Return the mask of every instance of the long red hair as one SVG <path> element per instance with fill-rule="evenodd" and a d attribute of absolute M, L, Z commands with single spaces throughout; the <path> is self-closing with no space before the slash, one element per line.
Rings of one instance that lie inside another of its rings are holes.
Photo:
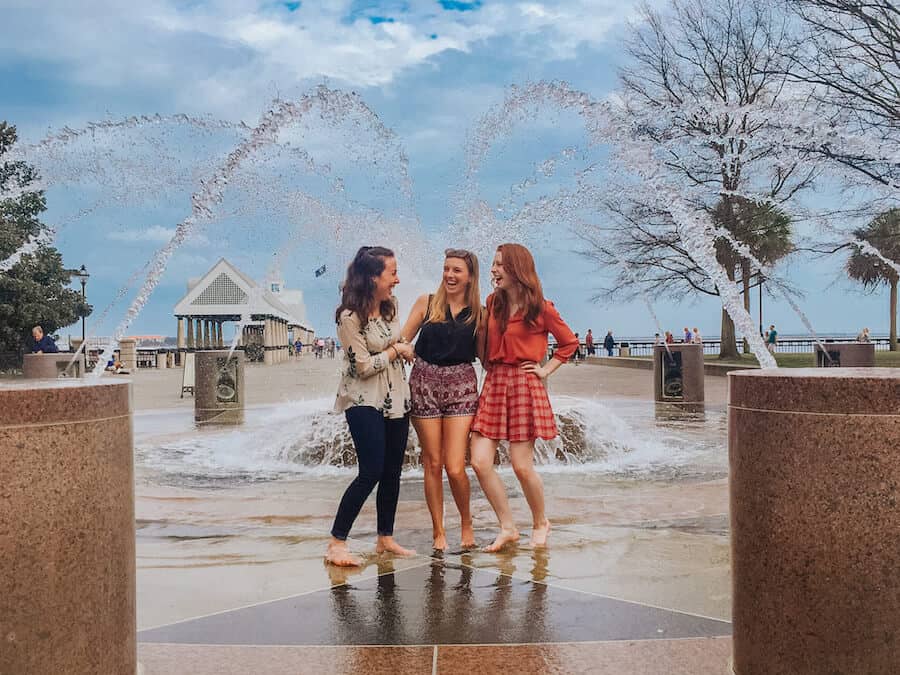
<path fill-rule="evenodd" d="M 544 299 L 541 282 L 538 278 L 533 257 L 529 250 L 520 244 L 508 243 L 499 245 L 497 250 L 501 255 L 504 273 L 512 277 L 514 281 L 518 286 L 524 300 L 524 318 L 526 323 L 533 327 L 544 308 Z M 492 316 L 500 322 L 501 331 L 505 331 L 510 317 L 510 300 L 507 292 L 497 287 L 494 292 L 492 304 Z"/>

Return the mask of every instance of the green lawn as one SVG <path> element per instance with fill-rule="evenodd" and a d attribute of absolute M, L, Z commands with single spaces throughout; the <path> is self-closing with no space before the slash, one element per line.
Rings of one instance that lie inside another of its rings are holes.
<path fill-rule="evenodd" d="M 775 358 L 779 367 L 815 367 L 815 355 L 811 353 L 776 353 Z M 900 352 L 875 351 L 875 366 L 880 367 L 900 367 Z M 705 355 L 705 361 L 713 363 L 757 365 L 758 361 L 754 355 L 744 355 L 737 359 L 720 359 L 714 355 Z"/>

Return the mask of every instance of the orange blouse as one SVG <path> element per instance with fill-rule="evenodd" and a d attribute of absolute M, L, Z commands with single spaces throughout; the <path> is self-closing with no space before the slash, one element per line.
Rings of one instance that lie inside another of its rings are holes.
<path fill-rule="evenodd" d="M 517 365 L 528 361 L 540 363 L 546 355 L 548 347 L 548 332 L 556 338 L 558 345 L 553 357 L 564 363 L 575 353 L 578 342 L 573 332 L 563 320 L 551 301 L 545 299 L 543 310 L 531 327 L 524 320 L 524 312 L 518 312 L 510 318 L 505 332 L 501 333 L 499 322 L 491 314 L 493 294 L 486 301 L 488 309 L 487 330 L 487 362 Z"/>

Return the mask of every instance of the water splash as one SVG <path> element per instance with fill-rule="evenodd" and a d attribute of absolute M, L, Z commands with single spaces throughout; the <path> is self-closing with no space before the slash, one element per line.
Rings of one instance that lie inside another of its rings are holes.
<path fill-rule="evenodd" d="M 223 199 L 225 190 L 236 171 L 257 152 L 262 148 L 276 143 L 280 130 L 294 123 L 316 109 L 321 119 L 337 125 L 352 116 L 362 117 L 377 140 L 391 149 L 395 148 L 394 134 L 383 125 L 375 114 L 355 95 L 319 86 L 313 93 L 304 95 L 297 101 L 275 100 L 262 118 L 261 122 L 251 130 L 247 138 L 234 149 L 210 178 L 201 182 L 201 189 L 191 196 L 191 214 L 177 225 L 173 237 L 153 258 L 147 278 L 114 333 L 112 343 L 106 347 L 101 355 L 101 362 L 116 346 L 149 299 L 157 285 L 172 255 L 191 234 L 199 223 L 214 219 L 214 209 Z M 408 180 L 407 160 L 401 150 L 397 149 L 398 159 L 395 164 L 400 174 L 402 188 L 411 195 L 411 184 Z M 103 371 L 97 368 L 93 376 L 100 377 Z"/>

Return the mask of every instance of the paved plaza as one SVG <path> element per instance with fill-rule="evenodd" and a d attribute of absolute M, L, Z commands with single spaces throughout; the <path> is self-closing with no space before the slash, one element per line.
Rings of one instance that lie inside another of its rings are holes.
<path fill-rule="evenodd" d="M 337 569 L 322 560 L 334 507 L 351 474 L 325 471 L 318 475 L 217 486 L 180 484 L 142 465 L 141 448 L 206 433 L 192 429 L 192 401 L 176 397 L 178 370 L 137 373 L 134 387 L 137 464 L 138 658 L 144 674 L 419 673 L 652 673 L 719 674 L 727 671 L 731 647 L 727 480 L 722 474 L 627 480 L 570 472 L 545 472 L 548 512 L 554 525 L 548 550 L 535 550 L 523 544 L 498 554 L 453 550 L 459 539 L 451 495 L 445 494 L 450 552 L 431 557 L 430 521 L 423 496 L 421 475 L 408 471 L 402 483 L 396 537 L 420 553 L 408 559 L 374 555 L 374 503 L 367 504 L 354 529 L 351 547 L 366 561 L 362 569 Z M 653 427 L 660 433 L 685 421 L 659 414 L 652 404 L 650 372 L 585 365 L 563 369 L 553 381 L 553 396 L 592 397 L 632 424 Z M 248 425 L 301 398 L 319 401 L 332 394 L 338 361 L 305 359 L 277 368 L 247 367 Z M 724 377 L 707 379 L 708 415 L 702 434 L 722 434 L 719 443 L 724 454 Z M 479 545 L 490 542 L 493 515 L 472 474 L 474 522 Z M 503 474 L 526 542 L 529 511 L 511 473 Z"/>

